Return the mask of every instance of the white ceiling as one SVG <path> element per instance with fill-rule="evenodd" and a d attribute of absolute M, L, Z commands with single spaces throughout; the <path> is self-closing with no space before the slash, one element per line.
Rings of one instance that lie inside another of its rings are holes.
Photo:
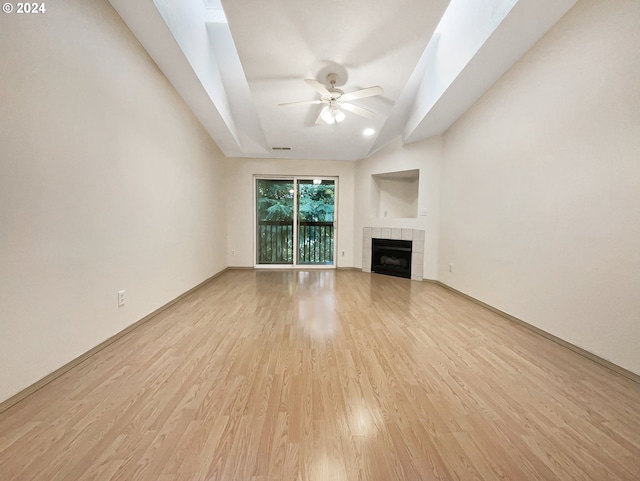
<path fill-rule="evenodd" d="M 321 2 L 305 0 L 221 0 L 165 0 L 109 0 L 224 153 L 230 157 L 356 160 L 364 158 L 401 135 L 404 143 L 418 141 L 445 131 L 525 52 L 577 1 L 573 0 L 401 0 L 325 0 Z M 344 122 L 332 126 L 314 124 L 322 105 L 278 106 L 284 102 L 315 100 L 321 96 L 302 80 L 315 79 L 326 84 L 327 73 L 337 73 L 341 80 L 337 86 L 346 92 L 377 85 L 384 89 L 384 95 L 352 101 L 356 105 L 377 112 L 373 121 L 348 113 Z M 367 126 L 377 132 L 368 138 L 361 134 Z"/>

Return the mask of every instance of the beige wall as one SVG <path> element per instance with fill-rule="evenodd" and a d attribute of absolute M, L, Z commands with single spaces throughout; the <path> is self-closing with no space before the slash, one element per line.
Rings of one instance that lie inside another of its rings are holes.
<path fill-rule="evenodd" d="M 226 267 L 226 223 L 222 155 L 114 11 L 104 1 L 56 0 L 43 15 L 0 15 L 0 401 L 6 399 Z M 117 308 L 117 290 L 126 289 L 126 306 Z"/>
<path fill-rule="evenodd" d="M 442 146 L 440 137 L 435 137 L 424 141 L 403 146 L 398 139 L 368 158 L 356 162 L 355 204 L 354 259 L 356 267 L 362 267 L 362 245 L 363 227 L 400 227 L 425 230 L 425 240 L 423 278 L 433 280 L 437 279 L 440 179 L 440 174 L 442 163 Z M 399 219 L 379 217 L 372 206 L 375 201 L 374 181 L 372 175 L 411 170 L 419 169 L 418 204 L 418 212 L 422 209 L 426 209 L 426 214 L 411 218 L 403 218 Z"/>
<path fill-rule="evenodd" d="M 355 163 L 340 161 L 320 161 L 234 158 L 227 160 L 227 176 L 229 229 L 228 230 L 228 265 L 236 267 L 245 267 L 254 266 L 254 175 L 275 176 L 329 176 L 338 177 L 338 217 L 336 253 L 337 267 L 353 267 L 354 183 Z M 232 255 L 234 249 L 236 254 Z"/>
<path fill-rule="evenodd" d="M 636 373 L 640 373 L 640 133 L 640 2 L 633 0 L 581 1 L 445 134 L 441 208 L 439 280 Z"/>

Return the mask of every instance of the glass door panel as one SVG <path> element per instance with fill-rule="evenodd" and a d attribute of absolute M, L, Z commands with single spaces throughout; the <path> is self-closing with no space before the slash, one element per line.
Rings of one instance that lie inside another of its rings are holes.
<path fill-rule="evenodd" d="M 334 234 L 335 200 L 335 181 L 327 179 L 314 179 L 304 180 L 300 179 L 296 181 L 297 193 L 297 265 L 334 265 Z"/>
<path fill-rule="evenodd" d="M 294 232 L 295 192 L 293 179 L 256 179 L 256 232 L 257 264 L 269 264 L 290 265 L 294 263 Z"/>

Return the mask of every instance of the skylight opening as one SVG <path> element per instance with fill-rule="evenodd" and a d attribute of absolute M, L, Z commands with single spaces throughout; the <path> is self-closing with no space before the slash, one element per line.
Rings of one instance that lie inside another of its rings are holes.
<path fill-rule="evenodd" d="M 416 128 L 420 122 L 436 103 L 512 9 L 518 0 L 488 0 L 481 2 L 474 0 L 451 0 L 451 1 L 435 30 L 433 36 L 420 60 L 425 72 L 423 80 L 417 91 L 412 114 L 405 129 L 405 137 Z"/>

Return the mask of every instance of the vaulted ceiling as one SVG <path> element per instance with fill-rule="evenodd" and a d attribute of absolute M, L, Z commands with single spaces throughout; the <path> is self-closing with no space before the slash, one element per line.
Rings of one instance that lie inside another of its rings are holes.
<path fill-rule="evenodd" d="M 391 1 L 369 0 L 272 0 L 265 2 L 249 0 L 109 0 L 227 157 L 357 160 L 364 158 L 400 136 L 405 144 L 418 141 L 444 132 L 577 1 L 573 0 L 402 0 Z M 346 93 L 373 86 L 381 86 L 384 94 L 354 100 L 350 103 L 376 113 L 371 120 L 345 110 L 345 121 L 330 126 L 317 120 L 323 104 L 278 105 L 282 103 L 319 100 L 322 95 L 303 80 L 312 79 L 328 86 L 327 75 L 334 72 L 339 78 L 336 86 Z M 371 136 L 362 135 L 366 128 L 375 130 Z"/>

